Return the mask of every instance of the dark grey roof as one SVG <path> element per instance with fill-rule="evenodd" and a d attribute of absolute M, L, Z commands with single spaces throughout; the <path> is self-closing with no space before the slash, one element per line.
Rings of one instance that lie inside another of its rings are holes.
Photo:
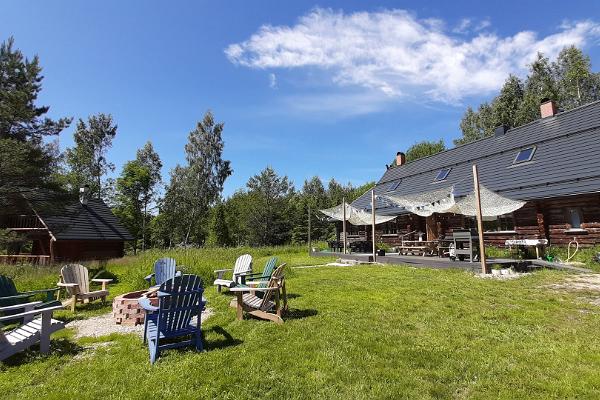
<path fill-rule="evenodd" d="M 68 195 L 56 193 L 35 191 L 22 194 L 42 220 L 54 237 L 58 240 L 107 240 L 128 241 L 134 239 L 128 231 L 105 203 L 99 199 L 90 199 L 86 205 L 81 204 L 78 199 Z"/>
<path fill-rule="evenodd" d="M 600 192 L 600 164 L 597 160 L 600 149 L 600 102 L 595 102 L 578 108 L 511 129 L 503 135 L 486 138 L 445 151 L 386 171 L 375 187 L 376 194 L 384 194 L 392 182 L 401 181 L 395 192 L 408 195 L 427 192 L 454 185 L 457 197 L 473 191 L 472 165 L 477 163 L 482 184 L 506 197 L 523 200 L 532 200 L 579 194 Z M 518 150 L 536 145 L 536 151 L 531 161 L 512 165 Z M 370 193 L 365 193 L 352 204 L 359 208 L 370 208 Z M 378 201 L 377 208 L 381 215 L 401 212 L 398 208 L 386 206 L 382 201 Z M 434 179 L 441 168 L 452 168 L 446 180 L 434 183 Z"/>

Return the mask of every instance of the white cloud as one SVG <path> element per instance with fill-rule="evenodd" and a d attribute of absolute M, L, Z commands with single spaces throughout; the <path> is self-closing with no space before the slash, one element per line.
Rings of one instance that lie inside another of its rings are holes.
<path fill-rule="evenodd" d="M 454 33 L 463 34 L 468 32 L 472 24 L 472 20 L 468 18 L 464 18 L 459 21 L 459 22 L 456 27 L 451 31 Z"/>
<path fill-rule="evenodd" d="M 495 34 L 482 32 L 470 37 L 454 35 L 446 30 L 444 22 L 437 19 L 420 19 L 402 9 L 379 12 L 359 12 L 347 14 L 326 9 L 317 8 L 299 19 L 295 26 L 278 26 L 264 25 L 246 41 L 228 46 L 225 52 L 230 61 L 236 64 L 257 69 L 318 69 L 328 74 L 331 83 L 340 87 L 361 87 L 377 91 L 389 100 L 404 95 L 443 101 L 455 101 L 471 95 L 487 94 L 499 88 L 509 73 L 523 75 L 538 51 L 553 58 L 563 46 L 573 44 L 579 46 L 585 45 L 589 40 L 600 36 L 600 25 L 592 21 L 569 22 L 558 27 L 556 33 L 541 38 L 533 31 L 521 31 L 511 36 L 501 37 Z M 478 22 L 465 19 L 459 26 L 476 31 L 490 27 L 489 19 Z"/>
<path fill-rule="evenodd" d="M 277 78 L 275 74 L 274 73 L 270 73 L 269 76 L 269 87 L 273 89 L 276 89 L 278 86 Z"/>

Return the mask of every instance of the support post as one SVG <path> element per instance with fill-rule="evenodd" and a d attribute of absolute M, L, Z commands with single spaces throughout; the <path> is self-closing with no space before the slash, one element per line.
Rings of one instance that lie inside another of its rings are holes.
<path fill-rule="evenodd" d="M 375 230 L 376 222 L 375 224 L 376 218 L 376 214 L 375 199 L 374 188 L 372 191 L 371 201 L 372 211 L 372 245 L 373 261 L 376 262 L 376 256 L 377 258 L 376 249 L 376 245 Z"/>
<path fill-rule="evenodd" d="M 473 168 L 474 190 L 476 199 L 477 221 L 478 232 L 480 252 L 480 256 L 481 270 L 484 275 L 486 272 L 486 263 L 485 248 L 483 226 L 482 212 L 481 205 L 480 188 L 478 171 L 476 163 L 475 165 L 474 163 Z"/>
<path fill-rule="evenodd" d="M 346 224 L 346 201 L 344 196 L 342 205 L 343 207 L 343 253 L 346 254 L 347 252 L 347 243 Z"/>
<path fill-rule="evenodd" d="M 309 204 L 308 209 L 308 243 L 309 253 L 310 255 L 312 250 L 311 243 L 311 208 Z"/>

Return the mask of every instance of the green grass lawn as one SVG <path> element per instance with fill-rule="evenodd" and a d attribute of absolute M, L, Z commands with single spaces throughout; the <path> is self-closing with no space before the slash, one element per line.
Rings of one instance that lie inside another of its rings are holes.
<path fill-rule="evenodd" d="M 567 273 L 543 271 L 512 281 L 483 280 L 463 271 L 445 271 L 393 266 L 359 266 L 345 268 L 325 267 L 288 270 L 287 278 L 290 312 L 283 325 L 251 319 L 235 321 L 235 310 L 228 307 L 230 295 L 217 293 L 209 284 L 205 293 L 215 313 L 203 326 L 206 352 L 196 353 L 190 350 L 165 351 L 155 366 L 150 365 L 147 347 L 133 334 L 75 341 L 69 331 L 56 336 L 50 357 L 28 352 L 0 365 L 0 397 L 10 399 L 137 399 L 160 398 L 278 399 L 463 398 L 485 399 L 548 398 L 600 398 L 600 309 L 582 299 L 591 295 L 550 289 L 548 285 L 565 280 Z M 108 269 L 120 279 L 114 293 L 135 288 L 148 269 L 146 262 L 157 255 L 153 253 L 109 264 Z M 217 263 L 228 263 L 240 252 L 215 250 L 211 253 L 198 250 L 194 255 L 204 263 L 193 264 L 189 254 L 189 269 L 210 280 L 210 253 Z M 301 251 L 280 248 L 282 259 L 292 265 L 314 264 L 323 260 L 308 259 Z M 259 266 L 276 249 L 250 249 Z M 80 317 L 108 311 L 108 307 L 79 312 Z M 19 285 L 33 282 L 30 274 L 18 281 Z M 95 342 L 109 343 L 90 351 Z M 65 311 L 58 315 L 68 317 L 71 313 Z M 35 282 L 43 281 L 41 271 Z"/>

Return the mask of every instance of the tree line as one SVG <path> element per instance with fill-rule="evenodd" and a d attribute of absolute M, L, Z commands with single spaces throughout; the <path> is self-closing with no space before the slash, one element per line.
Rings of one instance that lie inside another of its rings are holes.
<path fill-rule="evenodd" d="M 318 176 L 305 180 L 301 188 L 296 188 L 287 176 L 278 174 L 270 165 L 250 178 L 245 186 L 227 198 L 222 197 L 224 183 L 233 172 L 230 161 L 223 158 L 224 143 L 222 137 L 224 127 L 209 110 L 190 132 L 182 153 L 186 161 L 172 168 L 166 185 L 161 174 L 162 160 L 150 141 L 136 151 L 135 157 L 124 164 L 116 179 L 107 178 L 116 168 L 107 155 L 118 132 L 118 126 L 110 114 L 98 113 L 76 121 L 73 137 L 73 146 L 61 152 L 56 140 L 51 140 L 73 123 L 73 118 L 65 117 L 54 120 L 47 116 L 50 107 L 36 104 L 43 80 L 38 56 L 29 59 L 14 47 L 13 37 L 0 44 L 0 195 L 31 188 L 78 194 L 80 188 L 87 184 L 90 195 L 104 200 L 136 239 L 132 244 L 133 250 L 160 247 L 213 245 L 222 246 L 255 245 L 276 245 L 288 243 L 306 243 L 308 235 L 308 215 L 312 209 L 311 232 L 314 240 L 332 239 L 335 234 L 334 225 L 319 218 L 315 211 L 340 204 L 345 197 L 349 203 L 372 187 L 373 182 L 357 187 L 332 180 L 324 184 Z M 570 109 L 600 98 L 600 74 L 591 72 L 590 58 L 574 47 L 566 47 L 553 62 L 539 53 L 524 81 L 513 75 L 509 76 L 497 96 L 477 109 L 467 108 L 461 122 L 462 137 L 454 141 L 458 145 L 492 135 L 495 127 L 502 124 L 512 127 L 538 119 L 540 101 L 545 98 L 557 101 L 563 109 Z M 406 153 L 408 162 L 445 150 L 445 143 L 441 140 L 415 143 Z M 7 237 L 6 232 L 0 232 L 0 243 Z"/>
<path fill-rule="evenodd" d="M 81 187 L 87 186 L 89 196 L 104 200 L 136 239 L 132 244 L 134 250 L 148 248 L 213 244 L 221 246 L 250 245 L 274 245 L 292 242 L 301 243 L 307 240 L 308 209 L 326 208 L 339 204 L 344 197 L 350 202 L 371 187 L 373 182 L 356 188 L 349 184 L 343 185 L 332 179 L 326 188 L 318 176 L 307 180 L 299 191 L 287 177 L 279 175 L 270 166 L 249 179 L 245 187 L 226 199 L 222 198 L 223 184 L 232 173 L 231 162 L 222 158 L 224 144 L 222 136 L 224 124 L 217 121 L 209 110 L 190 132 L 183 150 L 186 162 L 171 169 L 168 184 L 163 185 L 161 158 L 149 141 L 136 151 L 135 158 L 125 163 L 116 179 L 107 178 L 116 169 L 108 157 L 108 153 L 118 132 L 118 126 L 111 114 L 99 113 L 77 120 L 73 135 L 73 146 L 61 152 L 55 137 L 74 122 L 72 117 L 53 120 L 47 116 L 49 106 L 37 106 L 36 101 L 42 87 L 42 69 L 37 55 L 30 60 L 14 47 L 14 38 L 9 38 L 0 45 L 0 196 L 24 190 L 49 190 L 77 195 Z M 331 226 L 312 212 L 315 240 L 329 239 L 335 233 Z M 2 232 L 0 236 L 8 241 L 6 232 Z"/>

